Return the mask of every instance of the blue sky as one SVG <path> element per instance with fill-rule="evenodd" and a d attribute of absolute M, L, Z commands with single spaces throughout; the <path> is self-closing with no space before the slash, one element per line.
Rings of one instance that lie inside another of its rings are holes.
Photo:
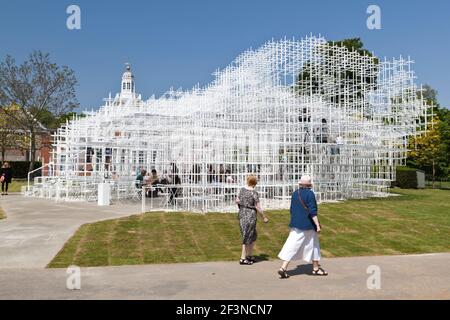
<path fill-rule="evenodd" d="M 77 92 L 82 109 L 97 108 L 109 93 L 115 94 L 119 90 L 121 73 L 125 62 L 131 62 L 136 78 L 137 91 L 147 98 L 153 94 L 160 96 L 171 87 L 189 89 L 198 83 L 204 85 L 213 79 L 212 72 L 227 65 L 241 52 L 250 47 L 257 47 L 272 38 L 293 37 L 300 38 L 311 33 L 320 34 L 331 40 L 353 37 L 361 37 L 366 47 L 382 57 L 410 56 L 416 62 L 415 69 L 418 83 L 427 83 L 439 91 L 440 104 L 450 107 L 450 0 L 411 1 L 401 0 L 382 1 L 378 0 L 366 1 L 351 0 L 341 1 L 236 0 L 160 1 L 130 0 L 116 1 L 94 0 L 50 0 L 30 1 L 16 0 L 12 1 L 0 0 L 0 60 L 10 54 L 20 61 L 32 51 L 38 49 L 50 53 L 53 60 L 73 68 L 79 81 Z M 66 7 L 71 4 L 78 4 L 81 9 L 82 29 L 69 31 L 66 27 Z M 367 8 L 371 3 L 381 6 L 382 30 L 370 30 L 366 28 Z"/>

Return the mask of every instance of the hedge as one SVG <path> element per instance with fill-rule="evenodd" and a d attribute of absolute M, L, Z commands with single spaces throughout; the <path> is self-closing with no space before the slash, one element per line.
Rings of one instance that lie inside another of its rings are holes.
<path fill-rule="evenodd" d="M 397 167 L 396 170 L 396 177 L 395 186 L 402 188 L 409 189 L 416 189 L 418 186 L 417 173 L 417 169 L 410 168 L 406 167 Z"/>
<path fill-rule="evenodd" d="M 29 170 L 30 162 L 31 161 L 8 161 L 12 169 L 13 173 L 13 178 L 17 178 L 22 179 L 27 178 Z M 41 162 L 35 161 L 34 164 L 34 169 L 40 168 L 43 164 Z M 34 176 L 40 176 L 41 174 L 40 169 L 32 174 Z"/>

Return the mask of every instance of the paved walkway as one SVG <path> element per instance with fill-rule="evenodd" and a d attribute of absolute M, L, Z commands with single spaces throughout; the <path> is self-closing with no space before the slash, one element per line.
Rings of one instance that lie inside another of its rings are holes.
<path fill-rule="evenodd" d="M 56 254 L 79 226 L 85 223 L 124 216 L 139 212 L 139 205 L 119 205 L 107 207 L 99 207 L 94 204 L 80 203 L 57 203 L 43 199 L 25 198 L 19 195 L 11 195 L 1 198 L 0 203 L 7 215 L 7 220 L 0 220 L 0 299 L 401 299 L 450 299 L 450 253 L 419 255 L 323 259 L 322 265 L 331 273 L 328 277 L 314 277 L 309 275 L 310 265 L 291 266 L 291 279 L 280 280 L 275 273 L 280 264 L 276 261 L 264 261 L 251 266 L 240 266 L 235 262 L 179 264 L 89 268 L 83 268 L 81 272 L 81 290 L 74 291 L 66 289 L 66 269 L 43 269 Z M 367 289 L 367 267 L 375 264 L 381 268 L 381 290 L 371 290 Z"/>
<path fill-rule="evenodd" d="M 430 255 L 342 258 L 324 259 L 322 264 L 331 274 L 327 277 L 316 277 L 308 275 L 310 266 L 293 267 L 290 279 L 279 279 L 275 273 L 279 265 L 277 261 L 261 262 L 251 266 L 240 266 L 235 262 L 181 264 L 88 268 L 81 268 L 81 290 L 66 290 L 66 273 L 64 269 L 0 269 L 0 299 L 259 299 L 446 299 L 450 299 L 450 254 L 432 254 Z M 368 290 L 366 283 L 369 276 L 366 272 L 368 265 L 378 265 L 381 270 L 381 290 Z"/>
<path fill-rule="evenodd" d="M 98 206 L 94 203 L 74 202 L 70 203 L 66 202 L 57 203 L 53 200 L 23 197 L 19 194 L 12 194 L 0 197 L 0 205 L 6 213 L 7 218 L 0 220 L 0 268 L 10 267 L 39 268 L 44 268 L 59 251 L 67 241 L 82 224 L 102 220 L 127 216 L 140 212 L 140 204 L 128 205 L 124 204 L 104 207 Z"/>

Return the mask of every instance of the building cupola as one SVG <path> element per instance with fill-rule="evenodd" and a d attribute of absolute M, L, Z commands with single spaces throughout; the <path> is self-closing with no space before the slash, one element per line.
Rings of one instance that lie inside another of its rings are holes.
<path fill-rule="evenodd" d="M 121 97 L 124 98 L 129 98 L 134 97 L 135 92 L 135 88 L 134 77 L 131 71 L 131 67 L 129 63 L 126 63 L 126 69 L 122 76 L 121 89 Z"/>

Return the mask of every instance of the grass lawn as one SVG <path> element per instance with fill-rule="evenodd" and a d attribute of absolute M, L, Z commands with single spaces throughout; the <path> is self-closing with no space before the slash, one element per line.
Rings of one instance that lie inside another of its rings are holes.
<path fill-rule="evenodd" d="M 449 189 L 450 191 L 450 181 L 436 181 L 435 184 L 435 188 L 440 189 Z M 427 186 L 428 188 L 432 188 L 432 182 L 428 181 L 427 182 Z"/>
<path fill-rule="evenodd" d="M 8 192 L 21 192 L 21 187 L 27 185 L 27 180 L 19 180 L 13 179 L 11 184 L 10 184 L 8 188 Z"/>
<path fill-rule="evenodd" d="M 238 260 L 240 253 L 240 236 L 236 214 L 211 213 L 206 215 L 185 213 L 148 213 L 124 218 L 83 225 L 68 242 L 49 265 L 49 267 L 66 267 L 73 264 L 80 266 L 97 266 L 164 263 Z M 450 191 L 442 190 L 411 190 L 393 189 L 402 196 L 378 199 L 352 200 L 339 203 L 328 203 L 320 205 L 319 214 L 323 230 L 320 237 L 323 256 L 330 257 L 424 253 L 437 252 L 449 252 L 450 218 Z M 287 236 L 289 216 L 288 211 L 273 211 L 267 213 L 271 220 L 268 224 L 258 223 L 258 239 L 255 253 L 265 259 L 275 259 Z"/>

